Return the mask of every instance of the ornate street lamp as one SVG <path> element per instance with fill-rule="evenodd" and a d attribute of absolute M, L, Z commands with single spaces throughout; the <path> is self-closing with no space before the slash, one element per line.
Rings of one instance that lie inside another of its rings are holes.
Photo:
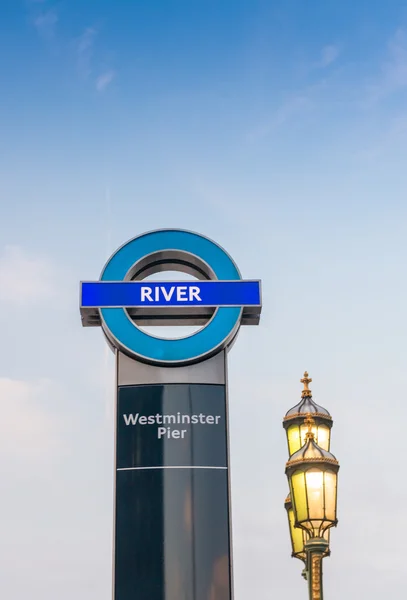
<path fill-rule="evenodd" d="M 313 380 L 307 376 L 309 372 L 305 371 L 303 379 L 300 380 L 304 387 L 302 391 L 302 397 L 300 402 L 286 413 L 283 422 L 283 426 L 286 431 L 289 454 L 290 456 L 300 449 L 306 441 L 307 426 L 303 423 L 305 418 L 310 413 L 314 420 L 313 431 L 315 440 L 319 446 L 325 450 L 330 450 L 330 437 L 333 424 L 332 418 L 327 410 L 314 402 L 312 398 L 312 392 L 309 388 L 309 384 Z"/>
<path fill-rule="evenodd" d="M 307 428 L 305 445 L 292 455 L 286 465 L 286 474 L 289 482 L 294 518 L 294 526 L 305 531 L 309 537 L 304 545 L 306 556 L 306 568 L 309 585 L 310 600 L 322 600 L 323 596 L 322 585 L 322 559 L 329 549 L 328 541 L 324 535 L 329 529 L 337 524 L 337 476 L 339 468 L 339 464 L 335 457 L 328 451 L 320 447 L 315 440 L 315 421 L 309 413 L 304 422 Z"/>

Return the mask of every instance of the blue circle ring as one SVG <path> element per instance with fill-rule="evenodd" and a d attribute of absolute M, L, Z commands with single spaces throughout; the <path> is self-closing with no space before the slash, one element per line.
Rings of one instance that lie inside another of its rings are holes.
<path fill-rule="evenodd" d="M 102 326 L 105 334 L 113 345 L 130 356 L 151 364 L 174 366 L 196 362 L 209 357 L 228 345 L 234 338 L 239 328 L 243 309 L 239 307 L 218 307 L 213 316 L 204 327 L 187 337 L 179 339 L 164 339 L 151 336 L 137 327 L 132 321 L 124 308 L 100 308 Z M 154 231 L 144 234 L 129 241 L 116 251 L 109 260 L 104 269 L 100 278 L 101 281 L 123 281 L 134 264 L 150 254 L 161 251 L 176 250 L 192 254 L 205 261 L 219 280 L 240 280 L 241 276 L 237 267 L 232 259 L 221 247 L 211 240 L 198 234 L 183 230 L 174 229 Z"/>

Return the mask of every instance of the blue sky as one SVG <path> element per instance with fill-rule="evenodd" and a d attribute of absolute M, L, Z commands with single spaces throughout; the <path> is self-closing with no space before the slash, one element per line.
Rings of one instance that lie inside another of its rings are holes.
<path fill-rule="evenodd" d="M 316 401 L 330 410 L 335 420 L 331 447 L 341 462 L 338 529 L 331 534 L 332 557 L 325 561 L 326 595 L 333 600 L 402 596 L 405 566 L 403 540 L 388 531 L 406 528 L 407 486 L 396 478 L 404 468 L 406 325 L 404 308 L 407 298 L 405 277 L 407 218 L 407 2 L 268 1 L 144 1 L 3 0 L 0 24 L 0 322 L 2 342 L 0 349 L 0 460 L 3 527 L 0 554 L 0 594 L 9 598 L 103 600 L 110 598 L 112 499 L 112 359 L 99 330 L 82 330 L 78 310 L 78 281 L 97 278 L 108 256 L 122 243 L 147 229 L 178 227 L 199 231 L 222 244 L 235 259 L 245 277 L 263 280 L 264 310 L 260 327 L 243 329 L 230 355 L 231 427 L 236 599 L 306 593 L 298 561 L 291 560 L 284 511 L 286 446 L 280 422 L 285 412 L 298 401 L 304 369 L 311 373 Z"/>

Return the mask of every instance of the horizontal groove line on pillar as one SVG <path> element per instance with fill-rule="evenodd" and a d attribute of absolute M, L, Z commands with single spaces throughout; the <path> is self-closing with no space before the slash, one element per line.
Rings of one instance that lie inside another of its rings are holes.
<path fill-rule="evenodd" d="M 208 469 L 223 470 L 227 470 L 229 467 L 219 466 L 150 466 L 146 467 L 136 467 L 118 468 L 115 470 L 120 471 L 142 470 L 175 469 Z"/>

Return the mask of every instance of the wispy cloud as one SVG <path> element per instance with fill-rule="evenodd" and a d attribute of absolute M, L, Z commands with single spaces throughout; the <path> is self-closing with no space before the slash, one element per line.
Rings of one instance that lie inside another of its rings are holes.
<path fill-rule="evenodd" d="M 251 142 L 265 137 L 270 134 L 273 130 L 282 125 L 297 115 L 310 107 L 311 101 L 305 92 L 303 92 L 289 98 L 273 112 L 269 118 L 265 119 L 260 125 L 256 127 L 249 133 L 248 137 Z"/>
<path fill-rule="evenodd" d="M 384 66 L 384 74 L 390 84 L 397 88 L 401 86 L 403 87 L 407 85 L 407 31 L 404 29 L 398 29 L 389 41 L 388 45 L 389 59 Z"/>
<path fill-rule="evenodd" d="M 289 121 L 313 108 L 315 104 L 315 98 L 325 91 L 327 84 L 327 80 L 324 75 L 316 83 L 304 86 L 288 96 L 284 102 L 271 113 L 270 117 L 265 118 L 260 125 L 252 129 L 248 135 L 248 140 L 253 141 L 266 137 L 274 130 Z M 331 44 L 324 46 L 321 50 L 320 55 L 317 61 L 313 63 L 308 63 L 303 73 L 304 78 L 314 71 L 324 69 L 331 65 L 336 61 L 340 54 L 340 49 L 338 45 Z"/>
<path fill-rule="evenodd" d="M 112 82 L 116 75 L 115 69 L 109 68 L 109 64 L 101 66 L 95 47 L 97 41 L 99 37 L 99 28 L 93 25 L 85 28 L 79 36 L 69 39 L 69 41 L 58 36 L 56 30 L 59 19 L 56 9 L 43 10 L 43 12 L 40 7 L 34 10 L 35 16 L 31 18 L 35 28 L 42 37 L 49 39 L 54 39 L 62 48 L 69 49 L 76 63 L 78 75 L 81 79 L 94 85 L 98 92 L 103 92 Z M 41 0 L 33 0 L 38 5 Z M 98 76 L 95 72 L 99 72 Z"/>
<path fill-rule="evenodd" d="M 346 65 L 337 73 L 333 70 L 314 84 L 299 89 L 290 96 L 254 129 L 249 134 L 249 140 L 253 141 L 265 137 L 277 128 L 306 114 L 316 106 L 326 103 L 341 103 L 356 110 L 369 108 L 391 96 L 407 92 L 407 29 L 400 28 L 392 35 L 383 51 L 383 59 L 373 66 L 373 74 L 368 78 L 365 73 L 356 82 L 351 69 L 347 70 Z M 334 63 L 340 55 L 340 49 L 338 45 L 331 44 L 323 47 L 319 58 L 311 68 L 309 72 L 317 70 L 322 71 Z M 389 134 L 392 140 L 394 135 L 394 126 L 390 123 L 392 130 Z M 404 113 L 400 118 L 404 122 Z"/>
<path fill-rule="evenodd" d="M 90 77 L 92 70 L 92 58 L 95 40 L 98 32 L 94 27 L 87 27 L 75 42 L 77 60 L 78 68 L 80 76 L 86 79 Z"/>
<path fill-rule="evenodd" d="M 247 135 L 247 139 L 252 142 L 270 135 L 273 131 L 289 122 L 293 122 L 301 117 L 303 118 L 312 112 L 321 100 L 321 98 L 329 87 L 329 81 L 324 78 L 312 85 L 309 85 L 288 96 L 269 116 L 263 118 L 259 125 L 253 128 Z"/>
<path fill-rule="evenodd" d="M 340 54 L 340 48 L 336 45 L 327 45 L 322 48 L 321 55 L 319 61 L 314 65 L 318 68 L 325 68 L 330 65 L 336 61 Z"/>
<path fill-rule="evenodd" d="M 115 72 L 112 70 L 110 70 L 103 73 L 97 78 L 96 83 L 96 87 L 97 91 L 101 92 L 107 88 L 113 80 L 115 76 Z"/>
<path fill-rule="evenodd" d="M 35 257 L 27 253 L 20 246 L 7 246 L 0 258 L 0 303 L 8 303 L 24 305 L 42 301 L 49 298 L 54 297 L 56 292 L 54 282 L 55 273 L 52 264 L 47 259 Z"/>
<path fill-rule="evenodd" d="M 375 81 L 368 84 L 368 101 L 373 102 L 379 101 L 406 88 L 407 86 L 407 31 L 404 29 L 398 29 L 388 41 L 387 50 L 387 55 L 381 66 L 379 74 Z"/>
<path fill-rule="evenodd" d="M 87 27 L 75 42 L 76 55 L 79 74 L 82 78 L 94 82 L 95 87 L 98 92 L 103 92 L 111 83 L 115 76 L 115 71 L 112 69 L 107 69 L 102 72 L 95 78 L 94 74 L 95 68 L 94 64 L 96 61 L 94 56 L 95 44 L 99 33 L 97 27 Z"/>
<path fill-rule="evenodd" d="M 55 36 L 56 28 L 59 18 L 57 13 L 55 9 L 50 9 L 50 10 L 43 12 L 35 17 L 33 21 L 34 25 L 36 29 L 40 35 L 47 38 L 51 38 Z"/>

